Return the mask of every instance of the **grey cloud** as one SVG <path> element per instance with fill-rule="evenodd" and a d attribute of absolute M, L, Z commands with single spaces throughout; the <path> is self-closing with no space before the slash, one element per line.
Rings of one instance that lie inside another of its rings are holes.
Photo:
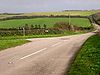
<path fill-rule="evenodd" d="M 0 0 L 0 12 L 34 12 L 41 11 L 39 12 L 44 11 L 59 11 L 65 9 L 99 9 L 100 7 L 100 0 Z"/>

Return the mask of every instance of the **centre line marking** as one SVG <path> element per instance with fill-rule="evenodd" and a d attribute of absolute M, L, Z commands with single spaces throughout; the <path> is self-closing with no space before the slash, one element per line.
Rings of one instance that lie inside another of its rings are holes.
<path fill-rule="evenodd" d="M 38 51 L 28 55 L 21 58 L 20 57 L 21 60 L 31 56 L 43 51 L 47 49 L 48 48 L 44 48 Z"/>
<path fill-rule="evenodd" d="M 62 43 L 60 42 L 57 43 L 51 46 L 54 47 L 58 45 Z"/>

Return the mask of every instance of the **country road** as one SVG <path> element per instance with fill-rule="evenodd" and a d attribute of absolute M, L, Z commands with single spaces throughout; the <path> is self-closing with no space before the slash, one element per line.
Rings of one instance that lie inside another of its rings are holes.
<path fill-rule="evenodd" d="M 89 33 L 78 35 L 66 36 L 62 37 L 48 38 L 43 38 L 31 39 L 27 39 L 33 41 L 26 44 L 12 48 L 7 49 L 0 52 L 0 75 L 65 75 L 68 70 L 68 66 L 69 68 L 70 61 L 75 53 L 77 52 L 82 45 L 87 39 L 88 38 L 96 33 L 91 32 Z"/>

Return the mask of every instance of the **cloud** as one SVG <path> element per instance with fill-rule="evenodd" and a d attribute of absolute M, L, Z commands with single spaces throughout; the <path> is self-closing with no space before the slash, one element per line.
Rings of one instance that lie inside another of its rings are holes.
<path fill-rule="evenodd" d="M 65 9 L 99 9 L 100 7 L 100 0 L 0 0 L 0 12 L 32 12 L 36 11 L 34 12 L 39 11 L 57 11 Z"/>

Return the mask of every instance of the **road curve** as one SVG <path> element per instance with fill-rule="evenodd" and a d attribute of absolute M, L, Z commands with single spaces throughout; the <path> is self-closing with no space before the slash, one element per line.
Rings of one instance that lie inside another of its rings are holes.
<path fill-rule="evenodd" d="M 48 38 L 43 38 L 31 39 L 27 39 L 29 40 L 33 41 L 32 42 L 19 46 L 12 48 L 10 48 L 0 52 L 0 75 L 64 75 L 66 71 L 67 71 L 69 66 L 70 60 L 73 56 L 79 49 L 82 45 L 87 39 L 88 38 L 96 33 L 91 32 L 89 33 L 78 35 L 66 36 L 62 37 Z"/>

